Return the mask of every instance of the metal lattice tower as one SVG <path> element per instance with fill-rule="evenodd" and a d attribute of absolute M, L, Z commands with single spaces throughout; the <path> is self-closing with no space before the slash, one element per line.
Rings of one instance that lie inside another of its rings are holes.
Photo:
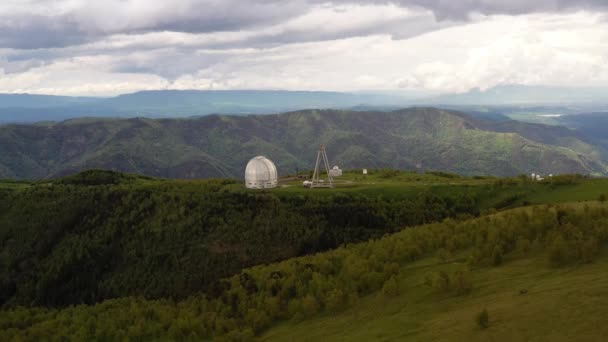
<path fill-rule="evenodd" d="M 329 162 L 325 148 L 323 144 L 321 144 L 318 152 L 314 172 L 313 174 L 311 188 L 318 188 L 323 187 L 332 188 L 334 187 L 333 182 L 333 178 L 330 172 Z M 327 176 L 327 182 L 321 178 L 321 171 L 319 168 L 321 160 L 323 162 Z"/>

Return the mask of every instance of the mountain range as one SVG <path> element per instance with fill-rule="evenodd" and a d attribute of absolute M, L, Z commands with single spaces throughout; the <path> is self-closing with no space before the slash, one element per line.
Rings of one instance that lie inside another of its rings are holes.
<path fill-rule="evenodd" d="M 552 106 L 551 112 L 574 114 L 581 112 L 598 111 L 608 111 L 608 92 L 603 88 L 568 88 L 512 85 L 495 87 L 484 91 L 476 89 L 460 94 L 431 95 L 427 93 L 407 91 L 377 92 L 358 92 L 352 93 L 317 91 L 234 90 L 205 91 L 189 90 L 167 90 L 145 91 L 105 98 L 57 96 L 24 94 L 0 94 L 0 123 L 27 123 L 45 121 L 60 121 L 73 118 L 86 117 L 95 117 L 128 118 L 132 117 L 171 118 L 201 116 L 212 114 L 234 114 L 239 115 L 276 113 L 314 108 L 369 110 L 393 110 L 410 106 L 429 106 L 447 108 L 464 107 L 469 113 L 476 112 L 483 115 L 482 111 L 475 107 L 484 106 L 511 106 L 516 108 L 492 108 L 493 111 L 519 111 L 521 106 Z"/>
<path fill-rule="evenodd" d="M 358 106 L 378 106 L 392 108 L 398 108 L 408 103 L 408 97 L 402 94 L 370 93 L 349 93 L 314 91 L 279 91 L 241 90 L 229 91 L 160 90 L 156 91 L 145 91 L 106 98 L 76 97 L 23 94 L 0 94 L 0 123 L 27 123 L 43 121 L 60 121 L 73 118 L 86 117 L 101 117 L 120 118 L 133 117 L 172 118 L 209 115 L 210 114 L 235 114 L 239 115 L 276 113 L 309 108 L 346 108 Z"/>
<path fill-rule="evenodd" d="M 477 118 L 455 111 L 423 107 L 391 111 L 304 110 L 282 114 L 237 116 L 217 115 L 186 119 L 77 119 L 56 123 L 0 125 L 0 178 L 29 179 L 63 176 L 87 169 L 101 168 L 171 178 L 241 177 L 247 161 L 257 155 L 265 155 L 275 162 L 281 175 L 312 169 L 319 143 L 325 144 L 332 164 L 348 169 L 363 168 L 390 168 L 412 170 L 443 170 L 468 175 L 514 175 L 534 172 L 544 174 L 575 173 L 605 175 L 608 169 L 606 149 L 594 139 L 568 128 L 512 121 L 494 121 Z"/>

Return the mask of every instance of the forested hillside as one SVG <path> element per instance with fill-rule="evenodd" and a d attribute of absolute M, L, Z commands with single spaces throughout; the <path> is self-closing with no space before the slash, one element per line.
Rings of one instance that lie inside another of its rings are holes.
<path fill-rule="evenodd" d="M 580 200 L 596 199 L 608 192 L 608 182 L 574 176 L 559 176 L 543 182 L 533 182 L 525 178 L 517 179 L 470 178 L 436 172 L 427 174 L 403 173 L 392 170 L 370 170 L 369 178 L 357 181 L 357 174 L 347 173 L 344 178 L 354 180 L 332 190 L 311 191 L 298 186 L 299 181 L 271 191 L 252 191 L 245 189 L 241 182 L 227 179 L 188 181 L 165 180 L 105 171 L 90 171 L 58 180 L 31 182 L 0 182 L 0 302 L 5 306 L 26 305 L 60 306 L 83 303 L 94 303 L 105 299 L 128 296 L 143 296 L 147 298 L 184 298 L 198 292 L 218 292 L 218 280 L 248 267 L 332 249 L 346 244 L 373 239 L 409 226 L 440 221 L 447 217 L 460 218 L 474 217 L 484 212 L 535 203 L 552 203 L 576 198 Z"/>
<path fill-rule="evenodd" d="M 421 187 L 391 198 L 347 192 L 325 193 L 321 196 L 311 193 L 254 192 L 245 190 L 241 184 L 231 180 L 187 181 L 166 181 L 101 171 L 91 171 L 71 177 L 50 182 L 31 185 L 16 183 L 0 187 L 0 303 L 6 306 L 25 305 L 59 306 L 83 303 L 94 303 L 104 299 L 128 296 L 143 296 L 147 298 L 183 298 L 201 291 L 217 291 L 217 281 L 246 267 L 336 248 L 340 245 L 380 237 L 402 227 L 441 220 L 446 217 L 479 214 L 480 200 L 494 197 L 501 189 L 488 186 L 447 188 Z"/>
<path fill-rule="evenodd" d="M 469 175 L 514 175 L 524 173 L 557 174 L 561 173 L 606 174 L 606 151 L 576 131 L 525 123 L 506 123 L 474 119 L 462 113 L 430 108 L 414 108 L 391 112 L 361 112 L 326 110 L 313 110 L 274 115 L 248 116 L 211 116 L 197 119 L 163 120 L 137 119 L 120 120 L 82 119 L 57 123 L 0 126 L 0 178 L 41 178 L 66 175 L 93 168 L 99 168 L 171 178 L 240 177 L 248 160 L 257 155 L 265 155 L 274 161 L 282 175 L 312 168 L 318 145 L 323 142 L 327 147 L 331 162 L 347 169 L 356 168 L 433 169 Z"/>
<path fill-rule="evenodd" d="M 68 339 L 92 340 L 144 339 L 248 341 L 272 328 L 265 340 L 292 340 L 315 335 L 334 340 L 396 339 L 403 340 L 435 339 L 453 341 L 465 339 L 484 340 L 494 335 L 502 338 L 544 338 L 550 335 L 561 341 L 577 336 L 586 340 L 597 340 L 605 330 L 600 323 L 605 311 L 605 297 L 598 292 L 606 281 L 605 274 L 592 272 L 581 269 L 591 262 L 604 262 L 604 252 L 608 237 L 608 211 L 604 204 L 589 203 L 582 205 L 542 206 L 515 210 L 467 221 L 450 220 L 406 230 L 378 240 L 349 246 L 325 253 L 249 269 L 219 283 L 215 291 L 178 302 L 167 300 L 148 301 L 137 297 L 112 300 L 93 306 L 77 306 L 61 310 L 38 308 L 0 311 L 0 336 L 4 340 L 15 338 L 34 340 L 51 336 Z M 376 310 L 373 326 L 345 326 L 350 321 L 360 321 L 359 314 L 342 316 L 346 310 L 356 310 L 360 305 L 363 310 Z M 561 315 L 554 309 L 558 303 L 571 305 L 574 297 L 585 306 L 576 309 L 580 315 Z M 449 316 L 448 320 L 433 320 L 445 310 L 458 313 L 464 307 L 465 316 Z M 589 291 L 582 295 L 558 285 L 572 282 Z M 600 329 L 583 329 L 590 322 Z M 395 321 L 394 316 L 407 317 L 406 321 Z M 490 297 L 486 292 L 492 290 L 501 292 Z M 568 272 L 555 273 L 567 266 Z M 558 325 L 560 334 L 551 333 Z M 529 316 L 530 311 L 543 314 Z M 510 265 L 519 262 L 514 270 Z M 512 301 L 521 304 L 514 308 Z M 552 274 L 558 274 L 558 283 Z"/>

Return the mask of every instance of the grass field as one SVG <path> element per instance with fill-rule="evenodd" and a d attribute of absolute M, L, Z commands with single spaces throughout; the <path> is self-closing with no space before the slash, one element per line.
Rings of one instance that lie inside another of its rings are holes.
<path fill-rule="evenodd" d="M 594 263 L 559 269 L 549 267 L 546 256 L 542 254 L 527 258 L 515 258 L 502 266 L 473 270 L 473 289 L 470 294 L 462 296 L 438 294 L 423 284 L 427 275 L 435 271 L 465 268 L 463 254 L 446 264 L 431 256 L 403 268 L 399 280 L 399 296 L 389 299 L 380 292 L 363 299 L 353 308 L 336 316 L 327 314 L 302 322 L 288 322 L 271 329 L 261 339 L 265 341 L 604 341 L 608 331 L 605 321 L 608 308 L 608 257 L 604 255 Z M 483 329 L 476 324 L 476 315 L 485 308 L 489 315 L 489 328 Z M 522 289 L 528 290 L 526 294 L 519 294 Z"/>

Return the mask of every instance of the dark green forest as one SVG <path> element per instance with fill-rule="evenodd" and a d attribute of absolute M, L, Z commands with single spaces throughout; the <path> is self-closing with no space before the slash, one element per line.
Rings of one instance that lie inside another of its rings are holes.
<path fill-rule="evenodd" d="M 479 215 L 479 198 L 493 192 L 490 188 L 464 186 L 448 193 L 427 189 L 402 197 L 365 196 L 357 193 L 340 193 L 318 196 L 313 194 L 287 195 L 275 192 L 254 192 L 243 189 L 239 182 L 231 180 L 185 181 L 166 181 L 102 171 L 93 171 L 54 181 L 42 182 L 19 189 L 5 189 L 0 192 L 0 269 L 1 303 L 5 306 L 61 306 L 86 303 L 91 304 L 107 299 L 128 296 L 142 296 L 146 298 L 183 298 L 202 291 L 217 291 L 218 280 L 231 275 L 246 267 L 273 262 L 335 248 L 345 244 L 378 238 L 404 227 L 439 221 L 447 217 Z"/>

